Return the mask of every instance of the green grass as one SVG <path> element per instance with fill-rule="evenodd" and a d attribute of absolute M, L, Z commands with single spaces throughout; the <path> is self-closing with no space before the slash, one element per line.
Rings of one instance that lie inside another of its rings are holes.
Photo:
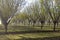
<path fill-rule="evenodd" d="M 14 34 L 4 35 L 0 35 L 0 40 L 15 40 L 25 38 L 39 38 L 52 37 L 56 37 L 60 36 L 60 32 L 52 32 L 54 33 L 50 32 L 44 33 L 45 32 L 41 33 L 43 32 L 39 33 L 32 33 L 20 34 Z"/>
<path fill-rule="evenodd" d="M 0 40 L 15 40 L 20 39 L 18 40 L 25 38 L 39 38 L 52 37 L 56 37 L 60 36 L 60 32 L 42 32 L 38 33 L 32 33 L 20 34 L 11 34 L 7 35 L 9 34 L 4 35 L 0 35 Z M 18 26 L 8 26 L 8 32 L 15 32 L 20 31 L 18 32 L 23 31 L 36 30 L 41 30 L 41 27 L 35 26 L 36 27 L 30 26 L 22 26 L 16 25 Z M 47 26 L 43 27 L 42 31 L 43 30 L 53 30 L 53 26 L 51 25 L 52 26 Z M 2 26 L 0 26 L 0 32 L 4 32 L 4 27 Z M 55 30 L 60 30 L 60 27 L 59 26 L 55 28 L 58 28 Z"/>

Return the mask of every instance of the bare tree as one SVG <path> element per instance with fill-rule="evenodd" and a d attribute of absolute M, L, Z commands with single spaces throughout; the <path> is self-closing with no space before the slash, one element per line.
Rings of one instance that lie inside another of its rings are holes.
<path fill-rule="evenodd" d="M 5 32 L 7 32 L 7 27 L 11 19 L 18 10 L 19 5 L 20 3 L 20 7 L 23 1 L 21 0 L 0 0 L 0 15 L 3 25 L 4 23 L 5 28 Z"/>
<path fill-rule="evenodd" d="M 60 17 L 60 13 L 59 12 L 60 10 L 59 10 L 60 8 L 58 4 L 59 4 L 59 2 L 56 2 L 56 0 L 48 0 L 48 1 L 45 1 L 45 7 L 46 7 L 46 9 L 49 15 L 49 14 L 53 22 L 54 25 L 54 28 L 53 28 L 55 32 L 57 22 L 57 24 Z M 57 1 L 58 1 L 58 0 Z"/>
<path fill-rule="evenodd" d="M 32 12 L 31 16 L 30 16 L 33 23 L 33 27 L 37 21 L 39 16 L 38 16 L 40 12 L 40 3 L 38 2 L 34 2 L 36 3 L 32 4 L 31 8 Z"/>

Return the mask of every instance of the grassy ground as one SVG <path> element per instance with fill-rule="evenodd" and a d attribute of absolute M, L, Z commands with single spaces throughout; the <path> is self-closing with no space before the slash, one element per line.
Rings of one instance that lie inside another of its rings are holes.
<path fill-rule="evenodd" d="M 1 34 L 0 36 L 0 40 L 36 40 L 34 39 L 39 40 L 45 40 L 46 39 L 47 40 L 52 38 L 50 37 L 54 38 L 54 40 L 56 39 L 54 37 L 58 38 L 56 37 L 58 37 L 59 40 L 60 36 L 60 32 L 41 32 L 39 33 L 30 33 L 18 34 L 3 34 L 5 35 Z M 8 32 L 15 32 L 20 31 L 18 32 L 23 31 L 36 30 L 41 30 L 41 27 L 36 26 L 38 27 L 28 26 L 17 26 L 13 25 L 15 26 L 8 26 Z M 43 30 L 53 30 L 53 26 L 47 26 L 43 27 L 42 31 Z M 2 26 L 0 26 L 0 32 L 4 32 L 4 27 Z M 56 26 L 56 30 L 60 30 L 60 29 L 59 25 L 57 28 Z"/>
<path fill-rule="evenodd" d="M 59 37 L 60 36 L 60 32 L 51 32 L 43 33 L 45 32 L 41 33 L 43 32 L 39 33 L 32 33 L 20 34 L 12 34 L 0 35 L 0 40 L 22 40 L 26 39 L 24 40 L 31 38 L 33 40 L 34 39 L 38 39 L 36 38 L 42 39 L 47 38 L 45 39 L 52 37 Z"/>

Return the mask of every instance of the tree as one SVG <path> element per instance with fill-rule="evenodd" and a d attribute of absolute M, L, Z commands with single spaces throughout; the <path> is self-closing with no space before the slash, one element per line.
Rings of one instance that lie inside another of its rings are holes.
<path fill-rule="evenodd" d="M 45 23 L 46 19 L 47 16 L 46 11 L 44 4 L 44 0 L 40 0 L 40 8 L 38 13 L 39 15 L 38 14 L 38 19 L 41 24 L 41 29 L 42 29 Z"/>
<path fill-rule="evenodd" d="M 0 14 L 3 25 L 4 23 L 5 28 L 5 32 L 7 32 L 7 27 L 10 21 L 14 15 L 18 10 L 19 5 L 19 3 L 21 7 L 21 5 L 23 1 L 24 0 L 0 0 Z"/>
<path fill-rule="evenodd" d="M 37 22 L 39 13 L 40 13 L 40 3 L 39 2 L 35 2 L 34 5 L 33 3 L 31 7 L 30 7 L 32 11 L 32 12 L 31 16 L 30 16 L 33 23 L 33 27 L 36 22 Z"/>
<path fill-rule="evenodd" d="M 25 25 L 25 21 L 28 17 L 28 15 L 27 14 L 22 12 L 20 15 L 16 16 L 17 18 L 21 20 L 24 25 Z"/>
<path fill-rule="evenodd" d="M 60 9 L 59 2 L 56 2 L 56 0 L 48 0 L 49 1 L 45 1 L 45 6 L 47 11 L 51 18 L 53 22 L 54 26 L 53 30 L 55 31 L 56 25 L 57 24 L 60 17 L 60 12 L 59 14 Z M 58 1 L 60 0 L 57 0 Z"/>

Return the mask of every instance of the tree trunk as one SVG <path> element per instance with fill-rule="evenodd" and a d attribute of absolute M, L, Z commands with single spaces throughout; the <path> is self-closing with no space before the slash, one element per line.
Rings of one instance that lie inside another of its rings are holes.
<path fill-rule="evenodd" d="M 31 19 L 30 21 L 29 19 L 29 24 L 27 25 L 32 25 Z"/>
<path fill-rule="evenodd" d="M 41 23 L 41 29 L 43 29 L 43 23 Z"/>
<path fill-rule="evenodd" d="M 7 33 L 7 29 L 8 31 L 7 26 L 7 25 L 5 25 L 5 33 Z"/>
<path fill-rule="evenodd" d="M 36 21 L 33 21 L 33 28 L 35 25 Z"/>
<path fill-rule="evenodd" d="M 56 31 L 55 28 L 56 30 L 56 23 L 54 23 L 54 27 L 53 30 Z"/>
<path fill-rule="evenodd" d="M 35 25 L 35 23 L 33 23 L 33 28 Z"/>
<path fill-rule="evenodd" d="M 50 27 L 50 20 L 48 22 Z"/>
<path fill-rule="evenodd" d="M 25 27 L 25 21 L 23 22 L 24 24 Z"/>
<path fill-rule="evenodd" d="M 38 27 L 40 27 L 40 22 L 38 21 L 37 25 L 38 23 Z"/>
<path fill-rule="evenodd" d="M 59 24 L 60 23 L 57 23 L 57 28 Z"/>
<path fill-rule="evenodd" d="M 51 23 L 49 19 L 49 27 Z"/>
<path fill-rule="evenodd" d="M 45 21 L 41 21 L 41 30 L 43 28 L 44 22 Z"/>

